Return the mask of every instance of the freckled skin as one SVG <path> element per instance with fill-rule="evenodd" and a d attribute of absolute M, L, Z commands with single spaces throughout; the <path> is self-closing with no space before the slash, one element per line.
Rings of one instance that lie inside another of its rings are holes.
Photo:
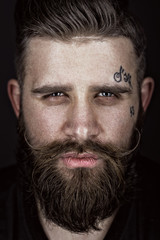
<path fill-rule="evenodd" d="M 43 39 L 35 38 L 30 41 L 27 52 L 26 65 L 26 76 L 24 82 L 23 99 L 23 109 L 25 122 L 28 130 L 32 137 L 32 143 L 34 144 L 50 142 L 58 139 L 62 140 L 68 138 L 75 140 L 82 141 L 86 139 L 99 140 L 103 142 L 109 141 L 120 146 L 127 144 L 133 130 L 134 124 L 136 123 L 139 103 L 136 74 L 136 59 L 133 48 L 132 43 L 127 39 L 120 37 L 118 38 L 107 38 L 103 41 L 97 40 L 91 40 L 87 42 L 79 42 L 75 40 L 68 43 L 62 42 L 56 42 L 50 39 Z M 106 85 L 109 87 L 129 87 L 129 84 L 124 81 L 118 83 L 114 79 L 114 75 L 122 65 L 126 72 L 132 76 L 132 93 L 121 93 L 117 95 L 108 93 L 93 91 L 93 85 L 100 87 Z M 52 92 L 38 93 L 33 92 L 35 89 L 39 89 L 45 86 L 53 87 L 61 85 L 70 86 L 70 90 L 66 90 L 51 96 Z M 134 116 L 130 117 L 130 106 L 134 106 Z"/>

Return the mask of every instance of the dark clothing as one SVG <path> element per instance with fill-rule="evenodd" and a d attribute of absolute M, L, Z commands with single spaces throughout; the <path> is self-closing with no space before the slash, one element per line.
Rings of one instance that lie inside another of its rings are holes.
<path fill-rule="evenodd" d="M 137 163 L 137 167 L 138 181 L 136 189 L 135 199 L 122 206 L 120 209 L 114 220 L 105 240 L 160 240 L 160 166 L 152 161 L 138 156 Z M 30 203 L 30 193 L 24 193 L 16 182 L 17 182 L 17 170 L 16 166 L 15 166 L 0 170 L 0 240 L 45 240 L 47 239 L 39 222 L 34 201 Z"/>

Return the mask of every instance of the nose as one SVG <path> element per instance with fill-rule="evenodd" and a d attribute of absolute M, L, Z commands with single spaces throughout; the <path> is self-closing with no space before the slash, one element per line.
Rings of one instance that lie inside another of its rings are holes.
<path fill-rule="evenodd" d="M 88 104 L 81 101 L 82 102 L 76 103 L 78 104 L 73 104 L 69 111 L 68 110 L 67 116 L 63 129 L 65 135 L 73 140 L 77 140 L 77 141 L 81 142 L 85 140 L 93 140 L 99 137 L 101 130 L 100 123 L 99 125 L 98 120 L 95 109 Z"/>

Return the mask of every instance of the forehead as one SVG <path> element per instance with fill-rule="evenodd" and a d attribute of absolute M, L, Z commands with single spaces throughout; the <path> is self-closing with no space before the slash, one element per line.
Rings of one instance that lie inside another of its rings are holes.
<path fill-rule="evenodd" d="M 136 58 L 134 50 L 133 45 L 129 39 L 123 37 L 115 38 L 107 38 L 102 40 L 92 39 L 87 39 L 75 38 L 68 42 L 56 41 L 51 39 L 41 38 L 36 37 L 30 40 L 27 48 L 26 55 L 26 76 L 32 77 L 32 82 L 37 82 L 41 79 L 47 79 L 48 82 L 54 78 L 60 81 L 66 82 L 76 78 L 88 80 L 88 78 L 93 79 L 103 78 L 106 75 L 113 74 L 114 71 L 118 71 L 118 70 L 122 65 L 126 72 L 130 72 L 133 76 L 136 71 Z"/>

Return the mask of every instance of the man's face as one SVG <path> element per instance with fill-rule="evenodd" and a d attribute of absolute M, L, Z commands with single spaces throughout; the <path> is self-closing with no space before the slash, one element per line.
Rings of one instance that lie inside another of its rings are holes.
<path fill-rule="evenodd" d="M 139 107 L 139 99 L 137 85 L 136 64 L 136 60 L 132 45 L 129 40 L 122 38 L 111 38 L 101 41 L 97 40 L 81 41 L 75 40 L 69 43 L 61 42 L 55 42 L 55 40 L 35 38 L 30 41 L 27 51 L 26 64 L 26 76 L 24 80 L 22 103 L 23 113 L 28 135 L 32 144 L 36 146 L 58 140 L 62 141 L 68 139 L 82 142 L 87 139 L 100 141 L 104 143 L 109 142 L 119 147 L 128 147 L 130 137 L 137 119 Z"/>
<path fill-rule="evenodd" d="M 25 134 L 29 147 L 29 152 L 22 157 L 25 171 L 31 188 L 46 219 L 73 232 L 84 232 L 97 228 L 98 222 L 111 216 L 127 196 L 129 187 L 133 185 L 134 174 L 130 160 L 125 151 L 133 145 L 132 138 L 136 126 L 139 109 L 139 99 L 136 78 L 136 65 L 132 45 L 128 40 L 120 38 L 101 41 L 80 41 L 76 39 L 72 42 L 68 43 L 56 42 L 52 40 L 38 39 L 31 40 L 27 50 L 26 71 L 22 95 L 22 114 L 20 120 L 21 138 Z M 20 150 L 26 149 L 26 141 L 23 146 L 22 140 Z"/>
<path fill-rule="evenodd" d="M 19 162 L 26 188 L 31 191 L 42 215 L 47 220 L 73 232 L 86 232 L 97 229 L 99 222 L 114 214 L 114 213 L 124 201 L 132 196 L 136 174 L 134 170 L 134 160 L 132 154 L 138 145 L 136 138 L 135 129 L 141 124 L 142 110 L 146 111 L 152 95 L 154 85 L 152 78 L 145 78 L 139 91 L 137 84 L 137 62 L 131 41 L 124 38 L 107 38 L 102 41 L 95 39 L 78 37 L 67 43 L 44 38 L 32 38 L 27 46 L 25 61 L 25 77 L 22 92 L 16 80 L 10 80 L 8 86 L 8 93 L 19 122 L 20 143 L 19 148 Z"/>

